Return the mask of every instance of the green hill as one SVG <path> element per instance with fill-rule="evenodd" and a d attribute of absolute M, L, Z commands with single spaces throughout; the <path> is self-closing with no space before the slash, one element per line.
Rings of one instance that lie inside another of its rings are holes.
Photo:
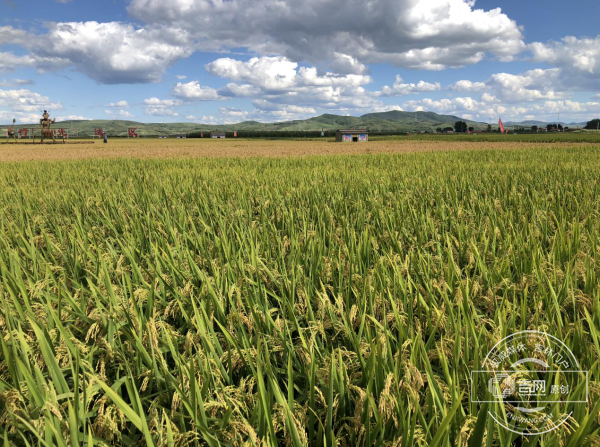
<path fill-rule="evenodd" d="M 101 128 L 110 136 L 127 136 L 128 128 L 135 127 L 140 136 L 178 135 L 196 131 L 210 132 L 211 130 L 236 131 L 305 131 L 334 130 L 351 127 L 364 127 L 374 132 L 383 131 L 397 132 L 432 131 L 439 127 L 452 127 L 456 121 L 462 120 L 479 130 L 485 129 L 487 124 L 474 122 L 449 115 L 441 115 L 431 112 L 412 112 L 390 111 L 391 112 L 371 113 L 357 117 L 326 114 L 308 119 L 274 123 L 262 123 L 255 121 L 247 121 L 230 125 L 219 125 L 188 123 L 142 123 L 134 121 L 106 120 L 70 121 L 57 122 L 54 127 L 68 128 L 72 137 L 88 137 L 94 134 L 94 129 Z M 17 127 L 37 127 L 37 124 L 17 124 Z"/>

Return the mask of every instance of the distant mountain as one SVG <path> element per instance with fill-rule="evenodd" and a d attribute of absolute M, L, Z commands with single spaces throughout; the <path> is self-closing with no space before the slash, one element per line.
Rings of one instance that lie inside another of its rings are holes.
<path fill-rule="evenodd" d="M 431 112 L 414 112 L 390 111 L 389 112 L 371 113 L 358 117 L 326 114 L 308 119 L 274 123 L 262 123 L 254 121 L 247 121 L 235 124 L 223 125 L 187 123 L 143 123 L 132 121 L 111 120 L 65 121 L 54 124 L 55 128 L 68 128 L 71 136 L 88 136 L 93 135 L 94 129 L 101 128 L 111 136 L 126 136 L 129 128 L 135 128 L 140 136 L 172 135 L 183 134 L 193 131 L 209 132 L 213 130 L 235 131 L 301 131 L 336 130 L 341 128 L 356 127 L 367 128 L 371 131 L 433 131 L 438 128 L 453 127 L 455 122 L 461 120 L 478 130 L 487 129 L 487 124 L 472 121 L 450 115 L 442 115 Z M 17 124 L 17 127 L 38 127 L 40 124 Z"/>

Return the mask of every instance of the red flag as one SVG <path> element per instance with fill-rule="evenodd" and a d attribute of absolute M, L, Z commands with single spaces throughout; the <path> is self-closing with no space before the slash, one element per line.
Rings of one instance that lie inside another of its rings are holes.
<path fill-rule="evenodd" d="M 201 138 L 203 138 L 203 133 L 201 133 Z"/>
<path fill-rule="evenodd" d="M 237 131 L 234 131 L 234 137 L 237 137 L 238 136 Z"/>
<path fill-rule="evenodd" d="M 501 119 L 500 117 L 498 125 L 499 124 L 501 131 L 502 134 L 506 133 L 505 132 L 505 128 Z"/>

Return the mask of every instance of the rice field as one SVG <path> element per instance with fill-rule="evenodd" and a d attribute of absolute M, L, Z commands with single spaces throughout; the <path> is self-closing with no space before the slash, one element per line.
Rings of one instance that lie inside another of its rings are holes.
<path fill-rule="evenodd" d="M 85 148 L 0 148 L 0 276 L 0 439 L 7 445 L 55 446 L 305 446 L 600 446 L 600 144 L 485 144 L 478 150 L 468 143 L 378 142 L 343 149 L 363 153 L 318 152 L 289 143 L 228 141 L 232 155 L 254 155 L 228 158 L 222 145 L 189 141 L 173 147 L 126 142 L 120 155 L 112 143 Z M 545 331 L 566 343 L 589 376 L 589 398 L 558 431 L 526 438 L 498 427 L 469 399 L 470 375 L 490 349 L 506 335 L 529 329 Z M 336 152 L 344 145 L 322 145 Z"/>
<path fill-rule="evenodd" d="M 476 136 L 430 135 L 405 137 L 375 137 L 367 144 L 335 143 L 333 139 L 264 140 L 252 139 L 235 139 L 217 140 L 207 139 L 109 139 L 108 145 L 98 141 L 83 140 L 88 144 L 55 144 L 34 145 L 23 139 L 17 144 L 0 143 L 0 162 L 43 161 L 134 158 L 141 159 L 185 158 L 276 157 L 298 157 L 321 156 L 377 154 L 392 154 L 476 150 L 520 150 L 537 148 L 540 152 L 552 148 L 575 147 L 600 146 L 600 138 L 583 134 L 584 139 L 547 141 L 531 139 L 531 135 L 520 135 L 489 136 L 484 140 L 481 135 Z M 69 140 L 74 143 L 80 140 Z"/>

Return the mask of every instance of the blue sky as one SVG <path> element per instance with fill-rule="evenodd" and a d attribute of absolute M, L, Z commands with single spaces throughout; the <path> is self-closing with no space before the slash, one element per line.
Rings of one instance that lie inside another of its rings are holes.
<path fill-rule="evenodd" d="M 483 121 L 556 120 L 559 113 L 561 121 L 581 122 L 600 116 L 600 34 L 597 19 L 600 15 L 600 3 L 587 0 L 570 7 L 559 1 L 538 2 L 479 0 L 327 0 L 215 0 L 132 0 L 124 2 L 113 0 L 1 0 L 3 9 L 0 25 L 0 122 L 33 122 L 44 108 L 59 118 L 128 119 L 144 122 L 175 122 L 232 123 L 247 120 L 282 121 L 330 113 L 359 116 L 366 113 L 390 110 L 427 110 Z"/>

